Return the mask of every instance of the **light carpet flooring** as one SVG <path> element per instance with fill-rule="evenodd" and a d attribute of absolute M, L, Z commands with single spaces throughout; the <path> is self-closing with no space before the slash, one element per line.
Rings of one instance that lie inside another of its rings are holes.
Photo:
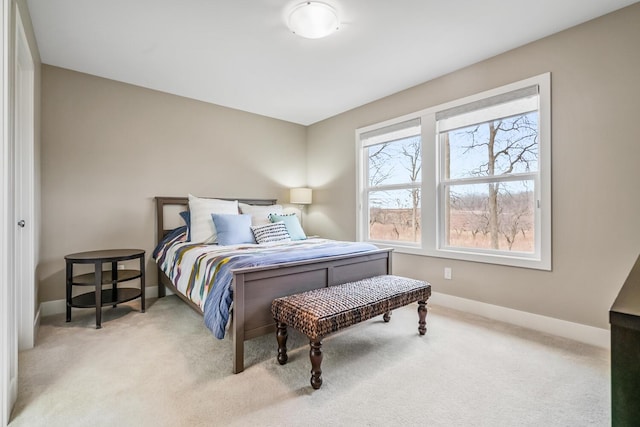
<path fill-rule="evenodd" d="M 378 317 L 324 339 L 323 387 L 315 392 L 309 384 L 308 343 L 303 335 L 289 331 L 289 364 L 280 367 L 275 358 L 277 350 L 275 336 L 269 335 L 247 342 L 244 373 L 232 375 L 231 339 L 217 340 L 207 331 L 202 318 L 174 296 L 149 301 L 147 313 L 139 313 L 137 302 L 103 310 L 103 329 L 94 329 L 94 310 L 74 310 L 72 323 L 64 322 L 64 314 L 43 318 L 36 347 L 19 355 L 19 395 L 9 426 L 449 426 L 610 426 L 610 358 L 607 350 L 429 304 L 426 336 L 418 336 L 416 304 L 397 310 L 387 325 Z"/>

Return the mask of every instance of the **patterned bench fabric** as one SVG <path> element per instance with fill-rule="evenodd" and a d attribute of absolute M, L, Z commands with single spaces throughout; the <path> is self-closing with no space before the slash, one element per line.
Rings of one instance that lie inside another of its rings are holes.
<path fill-rule="evenodd" d="M 272 304 L 272 313 L 275 319 L 288 325 L 305 334 L 311 339 L 317 339 L 333 332 L 417 301 L 427 301 L 431 294 L 431 285 L 426 282 L 393 275 L 385 275 L 315 290 L 276 299 Z"/>

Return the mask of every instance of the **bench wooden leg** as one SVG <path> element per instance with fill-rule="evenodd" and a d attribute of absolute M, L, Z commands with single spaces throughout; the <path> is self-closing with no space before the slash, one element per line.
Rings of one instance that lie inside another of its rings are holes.
<path fill-rule="evenodd" d="M 310 341 L 310 359 L 312 367 L 311 372 L 311 376 L 310 383 L 314 389 L 319 389 L 321 386 L 323 381 L 321 375 L 322 374 L 321 365 L 323 356 L 321 348 L 323 343 L 319 339 L 315 341 L 313 340 Z"/>
<path fill-rule="evenodd" d="M 384 313 L 383 318 L 384 322 L 389 322 L 391 317 L 391 311 L 387 311 L 389 312 Z"/>
<path fill-rule="evenodd" d="M 278 354 L 277 359 L 280 364 L 283 365 L 288 361 L 288 358 L 286 346 L 288 336 L 287 329 L 287 325 L 282 322 L 277 322 L 277 330 L 276 334 L 278 345 Z"/>
<path fill-rule="evenodd" d="M 419 328 L 418 328 L 420 335 L 424 335 L 425 334 L 427 330 L 426 325 L 426 319 L 427 311 L 426 302 L 424 301 L 418 301 L 418 306 L 419 324 Z"/>

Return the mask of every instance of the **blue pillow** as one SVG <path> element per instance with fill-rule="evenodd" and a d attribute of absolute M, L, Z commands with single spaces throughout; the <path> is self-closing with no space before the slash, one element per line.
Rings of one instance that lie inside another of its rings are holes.
<path fill-rule="evenodd" d="M 301 225 L 296 214 L 275 214 L 273 213 L 269 215 L 269 220 L 273 223 L 283 221 L 290 236 L 291 240 L 304 240 L 307 238 Z"/>
<path fill-rule="evenodd" d="M 184 221 L 188 228 L 190 225 L 190 212 L 188 211 L 182 211 L 184 212 L 180 212 L 179 214 Z"/>
<path fill-rule="evenodd" d="M 250 227 L 251 225 L 251 215 L 247 214 L 217 214 L 213 213 L 211 216 L 216 229 L 218 245 L 229 245 L 249 243 L 255 243 L 254 237 Z"/>
<path fill-rule="evenodd" d="M 187 241 L 190 241 L 190 232 L 189 234 L 190 226 L 190 212 L 188 211 L 182 211 L 184 212 L 180 212 L 179 214 L 184 221 L 186 225 L 187 235 Z"/>

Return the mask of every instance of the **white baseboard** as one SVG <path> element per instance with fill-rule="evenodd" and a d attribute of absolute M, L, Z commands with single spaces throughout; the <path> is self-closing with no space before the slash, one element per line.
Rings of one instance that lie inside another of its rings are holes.
<path fill-rule="evenodd" d="M 576 323 L 508 308 L 440 293 L 434 292 L 429 300 L 430 303 L 486 317 L 492 319 L 536 330 L 542 332 L 574 340 L 603 348 L 610 348 L 610 330 Z"/>
<path fill-rule="evenodd" d="M 66 313 L 66 300 L 64 299 L 42 302 L 39 309 L 40 316 L 44 317 L 57 314 Z M 145 299 L 156 298 L 158 297 L 158 286 L 147 286 L 145 289 Z M 168 288 L 166 291 L 166 295 L 174 295 Z"/>
<path fill-rule="evenodd" d="M 33 343 L 35 347 L 35 345 L 37 340 L 39 328 L 40 327 L 41 315 L 41 304 L 37 309 L 35 316 L 33 327 L 33 336 L 34 338 Z"/>
<path fill-rule="evenodd" d="M 608 330 L 526 312 L 436 292 L 434 292 L 429 300 L 430 303 L 482 316 L 496 320 L 575 340 L 592 345 L 604 348 L 610 348 L 610 331 Z M 42 317 L 63 313 L 67 310 L 65 299 L 43 302 L 39 311 Z M 158 286 L 148 286 L 145 290 L 145 298 L 158 298 Z M 171 291 L 167 288 L 166 295 L 173 295 Z"/>
<path fill-rule="evenodd" d="M 66 308 L 66 303 L 64 299 L 49 301 L 40 303 L 40 308 L 41 316 L 44 317 L 57 314 L 64 313 Z"/>

